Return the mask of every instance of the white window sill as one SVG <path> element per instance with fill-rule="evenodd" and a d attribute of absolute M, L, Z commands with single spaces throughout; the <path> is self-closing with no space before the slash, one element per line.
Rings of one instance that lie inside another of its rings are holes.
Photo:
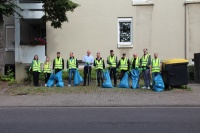
<path fill-rule="evenodd" d="M 186 0 L 185 3 L 186 4 L 196 4 L 200 3 L 200 0 Z"/>
<path fill-rule="evenodd" d="M 16 50 L 13 48 L 5 48 L 6 53 L 7 52 L 14 51 Z"/>
<path fill-rule="evenodd" d="M 133 44 L 125 44 L 127 45 L 123 44 L 118 44 L 118 48 L 133 48 Z"/>
<path fill-rule="evenodd" d="M 132 5 L 135 6 L 153 6 L 154 5 L 153 1 L 140 2 L 136 2 L 133 0 L 133 1 Z"/>

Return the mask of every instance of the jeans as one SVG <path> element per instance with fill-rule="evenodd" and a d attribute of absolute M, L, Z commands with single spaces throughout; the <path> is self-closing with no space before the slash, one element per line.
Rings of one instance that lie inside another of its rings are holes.
<path fill-rule="evenodd" d="M 45 81 L 45 85 L 47 83 L 50 77 L 51 73 L 44 73 Z"/>
<path fill-rule="evenodd" d="M 143 71 L 144 81 L 146 87 L 150 87 L 150 69 L 147 69 Z"/>
<path fill-rule="evenodd" d="M 91 70 L 92 70 L 91 66 L 85 66 L 84 69 L 84 85 L 86 85 L 87 78 L 88 80 L 88 86 L 91 79 Z M 88 72 L 88 70 L 89 70 L 89 71 Z"/>
<path fill-rule="evenodd" d="M 33 78 L 34 86 L 39 86 L 39 74 L 41 74 L 37 71 L 33 71 Z"/>
<path fill-rule="evenodd" d="M 74 76 L 76 71 L 76 69 L 75 68 L 71 68 L 73 69 L 69 69 L 68 84 L 71 85 L 72 73 L 74 78 Z"/>

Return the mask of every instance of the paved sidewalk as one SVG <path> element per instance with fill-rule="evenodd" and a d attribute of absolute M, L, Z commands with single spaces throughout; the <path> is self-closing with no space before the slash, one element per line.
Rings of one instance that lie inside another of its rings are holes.
<path fill-rule="evenodd" d="M 156 92 L 151 92 L 147 91 L 141 92 L 102 92 L 83 94 L 62 94 L 40 95 L 29 95 L 15 96 L 11 96 L 3 94 L 0 94 L 0 107 L 32 107 L 36 106 L 41 107 L 93 107 L 150 107 L 148 106 L 155 107 L 169 107 L 167 106 L 174 107 L 184 107 L 191 106 L 196 107 L 200 107 L 200 84 L 189 84 L 188 86 L 192 88 L 192 91 L 185 91 L 187 90 Z"/>

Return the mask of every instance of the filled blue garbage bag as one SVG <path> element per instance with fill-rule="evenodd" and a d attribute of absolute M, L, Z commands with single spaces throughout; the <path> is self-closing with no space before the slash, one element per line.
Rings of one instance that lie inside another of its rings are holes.
<path fill-rule="evenodd" d="M 76 70 L 75 72 L 74 79 L 74 85 L 76 86 L 80 84 L 82 81 L 83 83 L 83 79 L 80 74 L 79 71 Z"/>
<path fill-rule="evenodd" d="M 47 86 L 50 87 L 52 87 L 54 84 L 54 73 L 51 73 L 51 74 L 47 82 Z"/>
<path fill-rule="evenodd" d="M 103 88 L 113 88 L 113 87 L 110 77 L 109 72 L 107 69 L 103 74 L 104 79 L 105 79 L 102 85 Z"/>
<path fill-rule="evenodd" d="M 164 84 L 161 74 L 158 74 L 158 75 L 154 77 L 154 81 L 153 90 L 157 92 L 159 92 L 163 91 L 165 87 Z"/>
<path fill-rule="evenodd" d="M 140 87 L 138 82 L 139 80 L 140 71 L 137 69 L 133 69 L 132 71 L 131 69 L 131 74 L 132 84 L 132 88 L 135 89 Z"/>
<path fill-rule="evenodd" d="M 64 83 L 62 79 L 62 70 L 60 71 L 57 73 L 56 73 L 54 77 L 57 81 L 57 82 L 56 86 L 59 87 L 64 87 Z"/>
<path fill-rule="evenodd" d="M 122 88 L 130 88 L 129 84 L 129 80 L 128 73 L 127 71 L 124 75 L 124 76 L 120 82 L 119 86 L 117 87 Z"/>

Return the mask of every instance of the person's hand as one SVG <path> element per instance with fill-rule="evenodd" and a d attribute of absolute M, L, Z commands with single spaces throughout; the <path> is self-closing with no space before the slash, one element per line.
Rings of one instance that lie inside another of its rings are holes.
<path fill-rule="evenodd" d="M 70 70 L 68 69 L 65 71 L 68 72 Z"/>
<path fill-rule="evenodd" d="M 90 63 L 88 62 L 85 63 L 88 65 L 90 65 Z"/>
<path fill-rule="evenodd" d="M 75 69 L 78 71 L 78 68 Z"/>

